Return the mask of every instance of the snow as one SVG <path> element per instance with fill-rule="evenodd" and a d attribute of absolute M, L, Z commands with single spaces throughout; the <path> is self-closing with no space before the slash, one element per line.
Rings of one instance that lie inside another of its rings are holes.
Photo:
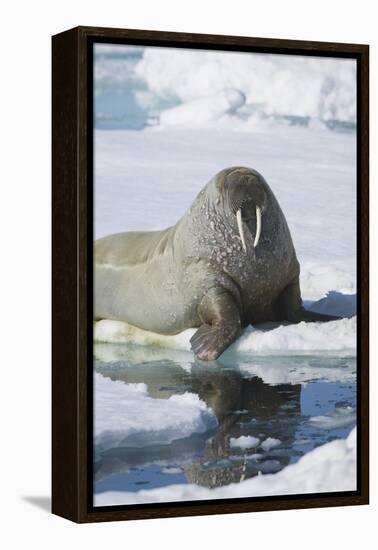
<path fill-rule="evenodd" d="M 338 351 L 352 350 L 355 349 L 356 336 L 356 316 L 351 319 L 344 319 L 327 323 L 308 323 L 302 322 L 297 325 L 282 325 L 267 331 L 260 330 L 250 326 L 246 329 L 241 337 L 235 344 L 235 351 L 248 353 L 255 351 L 259 352 L 290 351 L 325 351 L 329 350 Z"/>
<path fill-rule="evenodd" d="M 95 372 L 95 394 L 94 432 L 96 452 L 101 452 L 109 448 L 120 446 L 141 446 L 162 443 L 169 443 L 176 439 L 187 437 L 194 433 L 204 433 L 217 427 L 217 420 L 211 409 L 194 393 L 185 393 L 181 395 L 173 395 L 166 400 L 153 398 L 148 395 L 146 385 L 142 383 L 136 384 L 126 384 L 120 381 L 113 381 Z"/>
<path fill-rule="evenodd" d="M 159 121 L 160 125 L 164 127 L 198 127 L 207 126 L 214 121 L 217 125 L 227 113 L 231 113 L 235 111 L 245 103 L 245 97 L 243 93 L 238 90 L 230 89 L 226 89 L 209 96 L 192 100 L 184 104 L 165 110 L 160 114 Z"/>
<path fill-rule="evenodd" d="M 278 439 L 270 437 L 266 438 L 261 444 L 261 448 L 266 451 L 268 451 L 280 445 L 281 443 L 282 442 Z"/>
<path fill-rule="evenodd" d="M 237 438 L 230 438 L 230 445 L 232 448 L 236 448 L 247 449 L 257 447 L 261 441 L 257 438 L 252 436 L 241 436 Z"/>
<path fill-rule="evenodd" d="M 109 491 L 94 496 L 95 506 L 157 502 L 183 501 L 265 496 L 331 492 L 356 491 L 356 428 L 354 428 L 346 439 L 338 439 L 323 445 L 304 455 L 297 463 L 287 466 L 278 473 L 262 475 L 233 484 L 213 489 L 209 489 L 191 484 L 179 484 L 151 490 L 143 490 L 131 493 L 121 491 L 117 492 Z"/>

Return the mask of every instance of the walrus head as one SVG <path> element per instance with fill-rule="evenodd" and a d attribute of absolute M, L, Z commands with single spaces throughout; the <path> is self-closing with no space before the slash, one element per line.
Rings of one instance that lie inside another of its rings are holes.
<path fill-rule="evenodd" d="M 245 224 L 254 237 L 254 248 L 258 247 L 262 228 L 262 215 L 265 211 L 267 206 L 267 196 L 266 189 L 267 185 L 261 175 L 257 172 L 248 168 L 240 167 L 236 167 L 223 171 L 219 190 L 223 197 L 223 201 L 235 216 L 240 237 L 244 251 L 247 250 L 244 231 Z"/>

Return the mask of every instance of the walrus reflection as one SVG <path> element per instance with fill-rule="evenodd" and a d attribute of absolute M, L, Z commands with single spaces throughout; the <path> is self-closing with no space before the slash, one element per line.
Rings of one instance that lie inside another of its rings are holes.
<path fill-rule="evenodd" d="M 214 411 L 218 420 L 218 431 L 207 440 L 203 455 L 200 461 L 183 465 L 188 482 L 211 488 L 241 481 L 262 472 L 274 473 L 289 463 L 289 454 L 267 453 L 262 462 L 250 460 L 249 456 L 261 452 L 255 448 L 240 450 L 231 447 L 230 440 L 242 436 L 251 436 L 263 439 L 269 436 L 280 440 L 285 447 L 290 447 L 294 439 L 295 432 L 293 420 L 300 411 L 300 385 L 281 384 L 274 386 L 267 385 L 259 377 L 243 378 L 233 371 L 225 373 L 209 374 L 194 378 L 192 388 Z"/>
<path fill-rule="evenodd" d="M 208 459 L 224 456 L 230 452 L 229 437 L 238 437 L 242 435 L 248 435 L 259 436 L 255 433 L 246 434 L 246 431 L 256 432 L 253 427 L 254 423 L 269 422 L 278 415 L 284 405 L 285 415 L 289 414 L 286 406 L 290 405 L 289 409 L 292 416 L 300 412 L 300 385 L 281 384 L 273 386 L 266 384 L 259 377 L 245 378 L 235 371 L 223 373 L 219 372 L 213 375 L 209 373 L 203 376 L 193 377 L 192 390 L 212 408 L 217 417 L 219 427 L 214 437 L 210 439 L 207 454 Z"/>
<path fill-rule="evenodd" d="M 195 393 L 214 411 L 219 425 L 214 433 L 194 434 L 166 445 L 153 445 L 140 448 L 136 447 L 118 448 L 109 450 L 99 457 L 96 466 L 96 480 L 103 479 L 112 474 L 122 472 L 149 464 L 162 462 L 181 466 L 189 482 L 209 487 L 221 486 L 253 476 L 260 472 L 274 472 L 287 465 L 290 459 L 290 449 L 294 440 L 298 414 L 300 410 L 300 385 L 281 384 L 270 386 L 257 377 L 245 378 L 239 370 L 227 369 L 213 363 L 207 369 L 193 362 L 190 372 L 185 371 L 173 362 L 166 363 L 156 362 L 155 364 L 141 365 L 125 368 L 113 364 L 111 368 L 99 365 L 100 372 L 114 380 L 122 380 L 128 383 L 145 383 L 151 396 L 162 399 L 187 391 Z M 237 438 L 242 435 L 256 437 L 262 440 L 268 437 L 279 439 L 282 443 L 278 449 L 268 451 L 233 448 L 230 443 L 231 438 Z M 249 459 L 257 451 L 261 456 L 260 460 Z"/>

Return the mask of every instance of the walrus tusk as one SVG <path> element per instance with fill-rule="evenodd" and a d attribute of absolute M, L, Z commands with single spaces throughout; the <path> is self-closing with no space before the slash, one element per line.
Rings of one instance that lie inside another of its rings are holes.
<path fill-rule="evenodd" d="M 242 218 L 241 209 L 238 209 L 236 214 L 237 222 L 239 233 L 240 238 L 242 242 L 243 248 L 245 252 L 247 251 L 246 246 L 244 235 L 244 232 L 242 222 Z"/>
<path fill-rule="evenodd" d="M 259 206 L 256 206 L 256 233 L 254 243 L 254 249 L 258 244 L 261 233 L 261 210 Z"/>

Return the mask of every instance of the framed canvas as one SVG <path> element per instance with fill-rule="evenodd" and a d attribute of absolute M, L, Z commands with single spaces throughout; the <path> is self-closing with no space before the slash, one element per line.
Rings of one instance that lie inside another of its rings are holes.
<path fill-rule="evenodd" d="M 53 513 L 78 522 L 85 522 L 368 504 L 368 444 L 368 46 L 360 45 L 133 30 L 78 27 L 52 37 L 53 193 L 53 250 L 52 493 Z"/>

